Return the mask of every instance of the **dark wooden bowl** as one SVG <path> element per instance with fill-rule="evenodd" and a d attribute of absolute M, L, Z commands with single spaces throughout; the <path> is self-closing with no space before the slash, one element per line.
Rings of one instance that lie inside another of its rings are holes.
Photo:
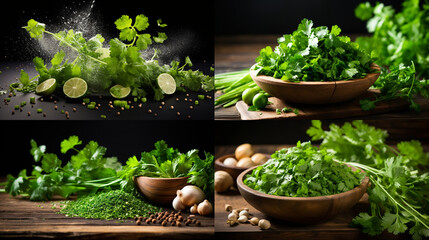
<path fill-rule="evenodd" d="M 134 179 L 136 185 L 141 194 L 142 194 L 149 200 L 154 203 L 165 206 L 172 206 L 172 202 L 176 196 L 176 192 L 182 188 L 187 185 L 187 181 L 189 177 L 171 178 L 157 178 L 151 177 L 139 176 Z"/>
<path fill-rule="evenodd" d="M 221 170 L 229 173 L 232 177 L 234 181 L 234 187 L 237 187 L 236 178 L 245 170 L 249 168 L 238 167 L 234 166 L 228 166 L 224 164 L 223 163 L 224 160 L 230 157 L 236 158 L 234 154 L 229 154 L 216 159 L 215 162 L 215 171 L 219 171 Z"/>
<path fill-rule="evenodd" d="M 244 176 L 250 173 L 256 167 L 252 167 L 242 172 L 237 179 L 237 185 L 240 192 L 244 199 L 251 205 L 263 213 L 274 218 L 291 222 L 303 224 L 311 224 L 323 221 L 349 209 L 355 205 L 365 193 L 369 183 L 369 178 L 365 177 L 360 185 L 349 191 L 334 195 L 315 197 L 289 197 L 269 195 L 252 189 L 243 183 Z"/>
<path fill-rule="evenodd" d="M 350 80 L 340 80 L 327 82 L 313 81 L 291 82 L 263 75 L 256 75 L 256 72 L 252 66 L 250 74 L 254 81 L 259 87 L 272 96 L 283 100 L 290 103 L 309 104 L 325 104 L 343 102 L 354 98 L 364 93 L 379 77 L 380 73 L 368 73 L 365 78 Z M 373 63 L 370 68 L 380 70 L 379 66 Z"/>

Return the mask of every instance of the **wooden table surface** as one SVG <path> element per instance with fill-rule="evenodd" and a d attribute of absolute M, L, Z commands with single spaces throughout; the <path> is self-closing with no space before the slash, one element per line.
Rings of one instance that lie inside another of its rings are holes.
<path fill-rule="evenodd" d="M 201 221 L 201 228 L 193 225 L 177 227 L 168 226 L 164 227 L 159 224 L 144 224 L 137 226 L 131 218 L 123 222 L 116 220 L 104 220 L 77 218 L 69 218 L 62 214 L 57 214 L 59 204 L 55 204 L 55 209 L 53 204 L 59 201 L 41 202 L 33 202 L 18 198 L 12 197 L 5 193 L 0 193 L 0 238 L 12 238 L 16 239 L 31 238 L 56 238 L 79 239 L 184 239 L 214 239 L 214 221 L 213 217 L 204 217 L 197 215 L 196 218 Z M 189 215 L 184 212 L 183 216 Z"/>
<path fill-rule="evenodd" d="M 254 64 L 256 59 L 259 55 L 259 51 L 266 46 L 276 47 L 278 35 L 237 35 L 235 36 L 215 36 L 215 74 L 240 70 L 248 68 Z M 350 117 L 353 119 L 401 119 L 405 121 L 420 119 L 424 119 L 429 120 L 429 100 L 427 99 L 417 98 L 417 102 L 421 105 L 421 112 L 417 113 L 406 110 L 377 114 L 366 116 Z M 215 120 L 240 120 L 241 118 L 239 113 L 235 107 L 226 108 L 220 107 L 215 107 Z M 350 36 L 352 40 L 358 35 L 354 36 Z M 216 96 L 219 96 L 220 92 L 216 92 Z M 325 118 L 330 119 L 330 117 L 322 117 Z"/>
<path fill-rule="evenodd" d="M 365 194 L 358 204 L 348 211 L 338 215 L 332 219 L 322 223 L 311 225 L 299 225 L 278 220 L 273 219 L 258 211 L 244 200 L 236 189 L 223 193 L 215 193 L 215 228 L 216 238 L 223 239 L 244 239 L 248 240 L 255 239 L 292 239 L 296 240 L 303 239 L 346 239 L 350 240 L 355 239 L 410 239 L 411 235 L 405 234 L 393 235 L 386 231 L 381 235 L 374 237 L 368 235 L 361 232 L 361 229 L 350 226 L 352 219 L 361 212 L 368 210 L 369 205 Z M 249 208 L 249 212 L 260 219 L 268 219 L 272 225 L 271 229 L 267 230 L 260 230 L 257 226 L 253 226 L 249 224 L 241 224 L 230 227 L 226 222 L 228 213 L 225 211 L 225 204 L 229 204 L 234 208 Z M 278 149 L 290 146 L 287 145 L 253 145 L 255 152 L 259 152 L 271 154 Z M 215 159 L 224 155 L 233 153 L 236 146 L 215 146 Z M 429 146 L 425 144 L 424 149 L 428 152 Z"/>

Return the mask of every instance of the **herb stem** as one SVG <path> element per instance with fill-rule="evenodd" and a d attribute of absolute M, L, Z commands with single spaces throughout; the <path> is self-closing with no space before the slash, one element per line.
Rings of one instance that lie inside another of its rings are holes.
<path fill-rule="evenodd" d="M 429 229 L 428 225 L 426 225 L 424 221 L 417 216 L 407 208 L 395 200 L 395 198 L 391 196 L 387 190 L 371 176 L 370 177 L 370 181 L 379 187 L 390 199 L 396 206 L 397 208 L 399 207 L 403 209 L 407 212 L 412 216 L 424 226 L 428 229 Z M 417 211 L 411 206 L 407 205 L 407 206 L 415 211 Z M 423 216 L 422 218 L 424 218 Z"/>
<path fill-rule="evenodd" d="M 81 52 L 78 49 L 67 42 L 62 38 L 59 37 L 55 34 L 51 32 L 45 30 L 45 33 L 47 33 L 53 36 L 53 37 L 66 45 L 80 54 L 84 55 L 90 59 L 100 63 L 103 64 L 107 65 L 107 63 L 91 56 Z"/>

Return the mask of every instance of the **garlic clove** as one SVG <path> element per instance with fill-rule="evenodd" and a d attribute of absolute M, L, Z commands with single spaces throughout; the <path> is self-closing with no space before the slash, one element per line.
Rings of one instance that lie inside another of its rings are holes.
<path fill-rule="evenodd" d="M 238 222 L 241 223 L 245 223 L 249 220 L 248 219 L 245 215 L 241 215 L 238 219 Z"/>
<path fill-rule="evenodd" d="M 211 203 L 207 200 L 205 200 L 199 204 L 197 210 L 199 214 L 204 216 L 209 215 L 211 215 L 213 212 L 213 207 Z"/>
<path fill-rule="evenodd" d="M 234 213 L 230 213 L 228 216 L 228 220 L 232 221 L 237 220 L 237 215 Z"/>
<path fill-rule="evenodd" d="M 258 224 L 258 225 L 261 229 L 266 230 L 270 228 L 271 227 L 271 223 L 267 220 L 263 219 L 261 219 Z"/>
<path fill-rule="evenodd" d="M 253 225 L 255 226 L 258 225 L 259 221 L 260 220 L 256 217 L 254 217 L 250 219 L 249 222 Z"/>

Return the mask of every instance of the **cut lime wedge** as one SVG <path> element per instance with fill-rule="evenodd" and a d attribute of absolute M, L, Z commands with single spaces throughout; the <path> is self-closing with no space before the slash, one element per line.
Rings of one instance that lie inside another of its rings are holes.
<path fill-rule="evenodd" d="M 125 87 L 121 85 L 116 85 L 112 87 L 111 87 L 109 91 L 112 97 L 120 99 L 127 97 L 130 93 L 131 91 L 130 87 Z"/>
<path fill-rule="evenodd" d="M 106 48 L 99 48 L 94 52 L 102 54 L 97 58 L 101 59 L 104 59 L 110 56 L 110 49 Z"/>
<path fill-rule="evenodd" d="M 170 74 L 166 73 L 163 73 L 159 75 L 157 79 L 158 85 L 162 91 L 166 94 L 173 94 L 176 90 L 176 82 L 172 76 Z"/>
<path fill-rule="evenodd" d="M 36 88 L 36 94 L 41 95 L 45 95 L 43 96 L 50 95 L 55 91 L 57 85 L 56 83 L 56 79 L 50 78 L 52 79 L 48 79 L 39 84 Z"/>
<path fill-rule="evenodd" d="M 79 98 L 83 96 L 84 96 L 87 91 L 88 87 L 86 81 L 80 78 L 71 78 L 65 82 L 63 87 L 63 91 L 66 96 L 70 98 Z"/>

